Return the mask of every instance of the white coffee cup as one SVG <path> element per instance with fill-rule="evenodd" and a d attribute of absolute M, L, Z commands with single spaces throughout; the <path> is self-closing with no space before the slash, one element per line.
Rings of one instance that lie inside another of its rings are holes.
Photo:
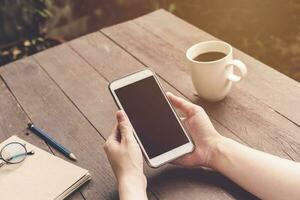
<path fill-rule="evenodd" d="M 245 64 L 239 60 L 233 59 L 232 51 L 232 47 L 228 43 L 221 41 L 205 41 L 194 45 L 187 50 L 186 56 L 190 62 L 191 77 L 194 86 L 199 96 L 209 101 L 218 101 L 223 99 L 229 92 L 231 88 L 233 82 L 238 82 L 247 75 L 247 69 Z M 227 55 L 220 59 L 206 62 L 202 62 L 194 60 L 198 55 L 210 52 L 221 52 Z M 234 67 L 240 71 L 239 75 L 234 73 Z"/>

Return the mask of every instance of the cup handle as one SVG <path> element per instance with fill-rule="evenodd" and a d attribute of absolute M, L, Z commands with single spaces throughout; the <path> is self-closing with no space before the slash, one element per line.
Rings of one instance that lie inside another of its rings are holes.
<path fill-rule="evenodd" d="M 233 60 L 229 62 L 227 62 L 229 63 L 225 66 L 228 67 L 232 65 L 232 66 L 237 68 L 238 69 L 239 69 L 241 75 L 240 76 L 235 74 L 234 73 L 234 72 L 229 73 L 227 79 L 228 79 L 234 82 L 238 82 L 247 75 L 247 68 L 246 66 L 242 61 L 238 60 Z"/>

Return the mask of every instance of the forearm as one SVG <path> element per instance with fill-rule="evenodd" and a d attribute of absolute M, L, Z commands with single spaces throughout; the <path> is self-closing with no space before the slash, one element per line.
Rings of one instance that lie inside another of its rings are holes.
<path fill-rule="evenodd" d="M 118 183 L 119 193 L 120 200 L 132 200 L 136 199 L 143 200 L 148 200 L 146 191 L 147 183 L 146 179 L 144 175 L 141 176 L 143 177 L 138 177 L 128 176 L 121 178 Z"/>
<path fill-rule="evenodd" d="M 266 153 L 249 148 L 234 141 L 226 138 L 227 139 L 222 140 L 213 151 L 212 156 L 212 167 L 226 176 L 248 191 L 262 199 L 291 199 L 289 200 L 299 199 L 300 193 L 299 187 L 300 185 L 300 164 L 295 162 L 283 159 Z"/>

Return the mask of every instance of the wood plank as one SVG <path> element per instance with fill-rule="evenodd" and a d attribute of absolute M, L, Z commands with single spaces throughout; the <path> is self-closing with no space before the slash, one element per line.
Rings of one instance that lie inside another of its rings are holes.
<path fill-rule="evenodd" d="M 115 122 L 113 112 L 117 109 L 113 101 L 111 101 L 111 97 L 108 93 L 108 82 L 102 77 L 91 67 L 65 44 L 47 50 L 33 56 L 40 65 L 59 86 L 84 115 L 95 127 L 105 139 L 110 134 Z"/>
<path fill-rule="evenodd" d="M 299 127 L 282 116 L 256 98 L 249 94 L 243 90 L 236 87 L 225 100 L 219 103 L 208 103 L 195 98 L 194 91 L 187 68 L 188 62 L 185 58 L 184 53 L 142 27 L 130 21 L 101 30 L 104 33 L 136 58 L 159 73 L 166 81 L 176 88 L 187 97 L 195 102 L 202 105 L 210 115 L 212 117 L 234 133 L 246 143 L 255 148 L 269 152 L 282 157 L 295 160 L 300 161 L 300 142 Z"/>
<path fill-rule="evenodd" d="M 0 141 L 3 141 L 13 135 L 16 135 L 26 141 L 50 153 L 52 153 L 49 147 L 39 138 L 33 134 L 30 133 L 27 129 L 27 123 L 30 122 L 26 114 L 16 100 L 4 83 L 2 77 L 0 80 L 0 137 Z M 75 191 L 68 199 L 73 200 L 82 200 L 84 199 L 79 191 Z"/>
<path fill-rule="evenodd" d="M 139 62 L 133 57 L 128 55 L 128 53 L 123 50 L 115 44 L 109 39 L 101 34 L 95 32 L 79 38 L 69 42 L 69 46 L 72 48 L 88 63 L 100 74 L 107 80 L 113 80 L 119 78 L 125 74 L 128 74 L 146 67 L 143 64 Z"/>
<path fill-rule="evenodd" d="M 294 108 L 289 105 L 296 105 L 299 103 L 300 95 L 300 84 L 297 82 L 266 65 L 250 56 L 235 48 L 234 49 L 234 57 L 243 61 L 247 64 L 249 73 L 246 79 L 235 87 L 240 89 L 258 98 L 277 112 L 288 118 L 292 121 L 300 125 L 300 112 L 295 112 Z M 151 32 L 181 51 L 184 52 L 192 45 L 200 41 L 213 40 L 218 40 L 218 39 L 179 18 L 164 10 L 159 10 L 136 19 L 134 22 Z"/>
<path fill-rule="evenodd" d="M 0 140 L 1 142 L 6 139 L 13 135 L 16 135 L 21 138 L 31 143 L 35 144 L 41 148 L 45 150 L 49 150 L 46 144 L 31 134 L 27 135 L 25 134 L 29 131 L 26 130 L 27 124 L 30 121 L 17 102 L 6 86 L 2 79 L 0 79 L 0 115 Z"/>
<path fill-rule="evenodd" d="M 81 114 L 57 86 L 38 65 L 34 62 L 32 58 L 27 58 L 11 64 L 2 71 L 3 78 L 22 106 L 33 122 L 46 131 L 59 141 L 64 144 L 73 151 L 78 158 L 78 162 L 76 164 L 89 170 L 93 177 L 91 181 L 82 188 L 82 193 L 86 199 L 117 199 L 117 195 L 115 179 L 104 152 L 101 147 L 104 141 L 97 132 Z"/>
<path fill-rule="evenodd" d="M 189 199 L 197 199 L 201 196 L 210 199 L 231 199 L 231 197 L 226 193 L 220 190 L 221 185 L 227 185 L 229 188 L 222 187 L 228 192 L 237 195 L 242 199 L 250 196 L 249 194 L 222 176 L 211 173 L 204 172 L 199 174 L 195 173 L 188 178 L 186 178 L 177 173 L 177 167 L 167 165 L 156 170 L 146 167 L 146 172 L 150 189 L 161 199 L 174 199 L 176 196 L 178 200 L 184 198 L 184 194 L 189 193 Z M 69 44 L 81 57 L 92 65 L 103 77 L 109 81 L 118 78 L 134 71 L 140 70 L 146 67 L 132 57 L 106 37 L 99 33 L 93 33 L 70 42 Z M 216 121 L 213 121 L 217 129 L 222 133 L 232 138 L 238 139 Z M 162 80 L 162 83 L 165 89 L 174 93 L 180 96 L 183 96 L 171 86 Z M 212 180 L 211 185 L 207 185 L 205 181 L 210 179 L 213 176 L 218 177 Z M 81 81 L 79 77 L 73 80 L 74 81 L 68 80 L 74 84 Z M 52 58 L 59 61 L 62 53 L 55 53 L 58 57 Z M 80 98 L 72 95 L 72 99 Z M 86 70 L 85 65 L 80 71 Z M 62 86 L 67 92 L 68 88 Z M 227 189 L 232 188 L 232 193 Z M 123 59 L 121 64 L 119 58 Z M 196 179 L 192 179 L 192 177 L 199 177 Z M 75 87 L 81 87 L 81 84 L 80 84 Z M 110 95 L 106 88 L 107 95 Z M 90 110 L 94 109 L 91 105 Z M 98 91 L 89 91 L 93 93 Z M 72 56 L 72 60 L 76 59 Z M 59 66 L 56 70 L 60 70 Z M 61 85 L 65 85 L 62 81 Z M 113 101 L 112 98 L 108 101 Z M 90 111 L 86 110 L 84 113 Z M 112 66 L 113 70 L 109 67 Z M 81 63 L 80 66 L 84 66 Z"/>

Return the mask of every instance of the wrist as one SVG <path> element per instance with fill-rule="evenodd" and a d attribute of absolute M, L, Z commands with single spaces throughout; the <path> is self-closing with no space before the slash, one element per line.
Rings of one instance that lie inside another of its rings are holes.
<path fill-rule="evenodd" d="M 118 185 L 120 196 L 120 197 L 125 196 L 129 196 L 131 195 L 137 197 L 137 196 L 141 198 L 139 199 L 146 198 L 147 196 L 146 192 L 147 184 L 147 180 L 144 174 L 136 173 L 132 173 L 134 174 L 128 174 L 121 176 L 118 180 Z"/>
<path fill-rule="evenodd" d="M 221 137 L 214 141 L 214 143 L 211 148 L 210 155 L 209 163 L 208 163 L 210 168 L 211 168 L 218 171 L 219 170 L 219 166 L 220 162 L 219 162 L 222 158 L 222 156 L 226 150 L 225 150 L 228 143 L 230 143 L 231 139 L 227 138 L 223 136 L 219 136 Z"/>
<path fill-rule="evenodd" d="M 120 177 L 118 180 L 119 184 L 136 183 L 143 187 L 146 187 L 147 185 L 147 180 L 144 174 L 142 173 L 127 173 L 129 174 L 125 174 L 121 176 Z"/>

